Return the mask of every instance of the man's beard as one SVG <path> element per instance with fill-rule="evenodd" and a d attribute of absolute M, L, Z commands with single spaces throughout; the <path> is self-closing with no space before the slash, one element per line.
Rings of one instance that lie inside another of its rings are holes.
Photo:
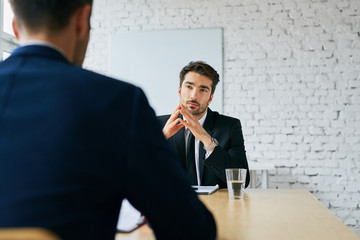
<path fill-rule="evenodd" d="M 203 114 L 206 110 L 208 106 L 208 104 L 204 105 L 200 105 L 197 101 L 191 100 L 189 101 L 185 102 L 187 103 L 189 102 L 196 103 L 199 107 L 199 109 L 194 111 L 192 111 L 191 107 L 189 110 L 191 111 L 192 115 L 197 116 Z"/>

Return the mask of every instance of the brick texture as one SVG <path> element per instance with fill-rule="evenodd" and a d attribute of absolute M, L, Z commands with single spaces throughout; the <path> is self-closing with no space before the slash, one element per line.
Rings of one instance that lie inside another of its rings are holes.
<path fill-rule="evenodd" d="M 224 36 L 224 75 L 222 81 L 224 89 L 224 113 L 239 118 L 242 122 L 248 161 L 270 162 L 275 164 L 277 170 L 270 172 L 270 188 L 307 188 L 346 225 L 353 229 L 360 230 L 360 21 L 360 0 L 354 0 L 167 0 L 95 0 L 92 22 L 93 29 L 85 63 L 85 67 L 105 74 L 109 74 L 110 35 L 115 32 L 122 31 L 202 28 L 222 27 Z"/>

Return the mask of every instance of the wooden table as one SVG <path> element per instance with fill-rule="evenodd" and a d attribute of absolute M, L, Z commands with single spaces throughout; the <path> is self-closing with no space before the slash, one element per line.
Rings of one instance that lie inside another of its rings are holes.
<path fill-rule="evenodd" d="M 307 190 L 297 189 L 285 189 L 281 190 L 271 189 L 264 190 L 260 189 L 247 189 L 243 200 L 229 200 L 227 190 L 222 189 L 210 195 L 199 195 L 201 200 L 213 214 L 217 223 L 218 235 L 218 239 L 228 239 L 257 240 L 265 239 L 270 240 L 298 240 L 313 240 L 337 240 L 341 239 L 352 240 L 359 240 L 356 235 L 341 222 Z M 129 234 L 117 234 L 116 240 L 129 239 L 156 239 L 148 226 L 144 226 Z"/>

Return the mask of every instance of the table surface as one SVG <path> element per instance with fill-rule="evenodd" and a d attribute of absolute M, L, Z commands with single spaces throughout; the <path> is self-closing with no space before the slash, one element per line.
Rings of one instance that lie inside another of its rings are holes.
<path fill-rule="evenodd" d="M 329 240 L 336 239 L 359 240 L 357 236 L 340 221 L 323 205 L 307 190 L 299 189 L 247 189 L 243 200 L 229 200 L 228 196 L 227 189 L 222 189 L 210 195 L 199 195 L 200 199 L 213 214 L 217 224 L 218 239 L 233 239 L 254 240 L 265 239 L 270 240 L 274 239 L 281 240 L 320 239 Z M 146 224 L 132 233 L 116 235 L 116 240 L 147 239 L 155 239 L 153 232 Z"/>

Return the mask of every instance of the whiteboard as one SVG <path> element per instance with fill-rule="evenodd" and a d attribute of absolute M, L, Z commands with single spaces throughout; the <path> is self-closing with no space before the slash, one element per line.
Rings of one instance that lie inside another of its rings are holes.
<path fill-rule="evenodd" d="M 198 29 L 176 30 L 148 31 L 140 31 L 120 32 L 116 33 L 111 36 L 110 50 L 110 74 L 114 77 L 129 82 L 142 88 L 147 96 L 150 104 L 154 109 L 157 115 L 171 114 L 179 103 L 178 89 L 179 85 L 179 74 L 182 68 L 191 61 L 205 61 L 210 65 L 219 73 L 220 79 L 215 91 L 214 98 L 209 107 L 222 113 L 223 101 L 223 89 L 222 85 L 223 67 L 223 57 L 222 28 L 214 29 Z"/>

